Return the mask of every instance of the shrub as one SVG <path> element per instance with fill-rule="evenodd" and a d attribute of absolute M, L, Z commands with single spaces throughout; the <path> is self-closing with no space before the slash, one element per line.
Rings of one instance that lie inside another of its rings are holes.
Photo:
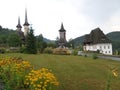
<path fill-rule="evenodd" d="M 99 58 L 98 57 L 97 54 L 93 54 L 92 58 L 95 59 Z"/>
<path fill-rule="evenodd" d="M 0 61 L 0 84 L 3 90 L 53 90 L 54 87 L 52 86 L 55 86 L 59 84 L 56 78 L 48 69 L 44 68 L 38 70 L 34 70 L 33 66 L 27 61 L 24 60 L 20 58 L 1 58 Z"/>
<path fill-rule="evenodd" d="M 0 76 L 2 79 L 3 84 L 4 82 L 4 89 L 7 90 L 15 90 L 13 89 L 19 90 L 19 88 L 23 88 L 24 86 L 23 82 L 24 80 L 24 75 L 28 73 L 32 68 L 32 67 L 29 62 L 25 61 L 21 60 L 23 59 L 17 58 L 2 58 L 2 60 L 0 62 L 0 67 L 1 65 L 0 70 Z"/>
<path fill-rule="evenodd" d="M 0 53 L 3 53 L 1 54 L 5 53 L 5 48 L 0 48 Z"/>
<path fill-rule="evenodd" d="M 66 55 L 70 55 L 71 53 L 68 49 L 64 48 L 56 48 L 53 50 L 53 54 Z"/>
<path fill-rule="evenodd" d="M 74 50 L 73 53 L 73 55 L 78 55 L 78 50 Z"/>
<path fill-rule="evenodd" d="M 44 53 L 51 54 L 53 53 L 53 49 L 51 47 L 47 47 L 46 49 L 45 47 Z"/>
<path fill-rule="evenodd" d="M 30 90 L 53 90 L 52 86 L 57 85 L 59 84 L 57 80 L 53 74 L 47 69 L 45 68 L 41 68 L 43 69 L 36 70 L 32 70 L 29 74 L 25 76 L 25 84 L 28 85 L 29 89 Z"/>
<path fill-rule="evenodd" d="M 20 47 L 19 51 L 20 53 L 24 53 L 25 51 L 25 47 Z"/>

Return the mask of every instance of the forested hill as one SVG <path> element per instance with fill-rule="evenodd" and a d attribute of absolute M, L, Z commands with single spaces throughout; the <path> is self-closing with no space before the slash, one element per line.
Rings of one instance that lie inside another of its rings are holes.
<path fill-rule="evenodd" d="M 111 32 L 107 34 L 106 34 L 109 39 L 113 41 L 120 42 L 120 31 L 115 31 L 117 32 Z"/>
<path fill-rule="evenodd" d="M 112 42 L 113 46 L 113 50 L 117 50 L 120 51 L 120 31 L 115 31 L 117 32 L 111 32 L 106 35 Z"/>
<path fill-rule="evenodd" d="M 17 36 L 16 37 L 17 31 L 15 30 L 10 29 L 6 28 L 3 28 L 1 25 L 0 28 L 0 46 L 4 46 L 2 47 L 6 46 L 9 42 L 10 44 L 11 38 L 16 38 Z M 48 39 L 43 37 L 43 40 L 47 43 L 54 42 Z M 37 37 L 37 36 L 36 35 L 36 37 Z M 18 39 L 18 38 L 17 37 L 17 39 Z M 16 39 L 16 41 L 17 41 L 17 40 Z M 11 44 L 12 44 L 12 43 L 11 42 Z"/>

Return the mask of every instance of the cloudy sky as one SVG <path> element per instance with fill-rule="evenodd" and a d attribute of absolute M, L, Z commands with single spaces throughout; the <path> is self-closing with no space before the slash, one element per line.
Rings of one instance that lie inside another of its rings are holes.
<path fill-rule="evenodd" d="M 61 22 L 63 22 L 64 26 L 64 27 L 66 30 L 66 36 L 68 41 L 70 38 L 74 38 L 90 33 L 91 30 L 96 28 L 99 27 L 102 29 L 105 34 L 109 32 L 116 31 L 120 31 L 120 0 L 0 0 L 0 25 L 6 28 L 8 28 L 16 30 L 16 26 L 18 21 L 18 16 L 20 16 L 21 24 L 22 25 L 23 25 L 25 17 L 25 8 L 27 8 L 28 14 L 28 22 L 31 24 L 35 31 L 34 30 L 35 35 L 43 34 L 43 36 L 49 39 L 55 40 L 58 35 L 59 37 L 59 33 L 58 30 L 59 30 L 61 26 Z"/>

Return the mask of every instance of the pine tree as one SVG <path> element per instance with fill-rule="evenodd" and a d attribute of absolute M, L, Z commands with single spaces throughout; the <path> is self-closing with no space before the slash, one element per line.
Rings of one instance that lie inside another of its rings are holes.
<path fill-rule="evenodd" d="M 32 27 L 30 28 L 30 32 L 27 34 L 26 39 L 25 49 L 25 53 L 32 54 L 36 54 L 37 52 L 36 43 L 36 39 L 34 35 Z"/>

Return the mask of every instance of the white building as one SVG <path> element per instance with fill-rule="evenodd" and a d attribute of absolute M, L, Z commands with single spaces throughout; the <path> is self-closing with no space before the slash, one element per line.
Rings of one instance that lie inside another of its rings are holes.
<path fill-rule="evenodd" d="M 101 54 L 112 55 L 113 51 L 112 53 L 112 43 L 111 42 L 104 34 L 100 29 L 101 28 L 97 28 L 93 30 L 92 29 L 91 33 L 85 36 L 84 45 L 83 47 L 84 51 L 99 51 Z"/>

